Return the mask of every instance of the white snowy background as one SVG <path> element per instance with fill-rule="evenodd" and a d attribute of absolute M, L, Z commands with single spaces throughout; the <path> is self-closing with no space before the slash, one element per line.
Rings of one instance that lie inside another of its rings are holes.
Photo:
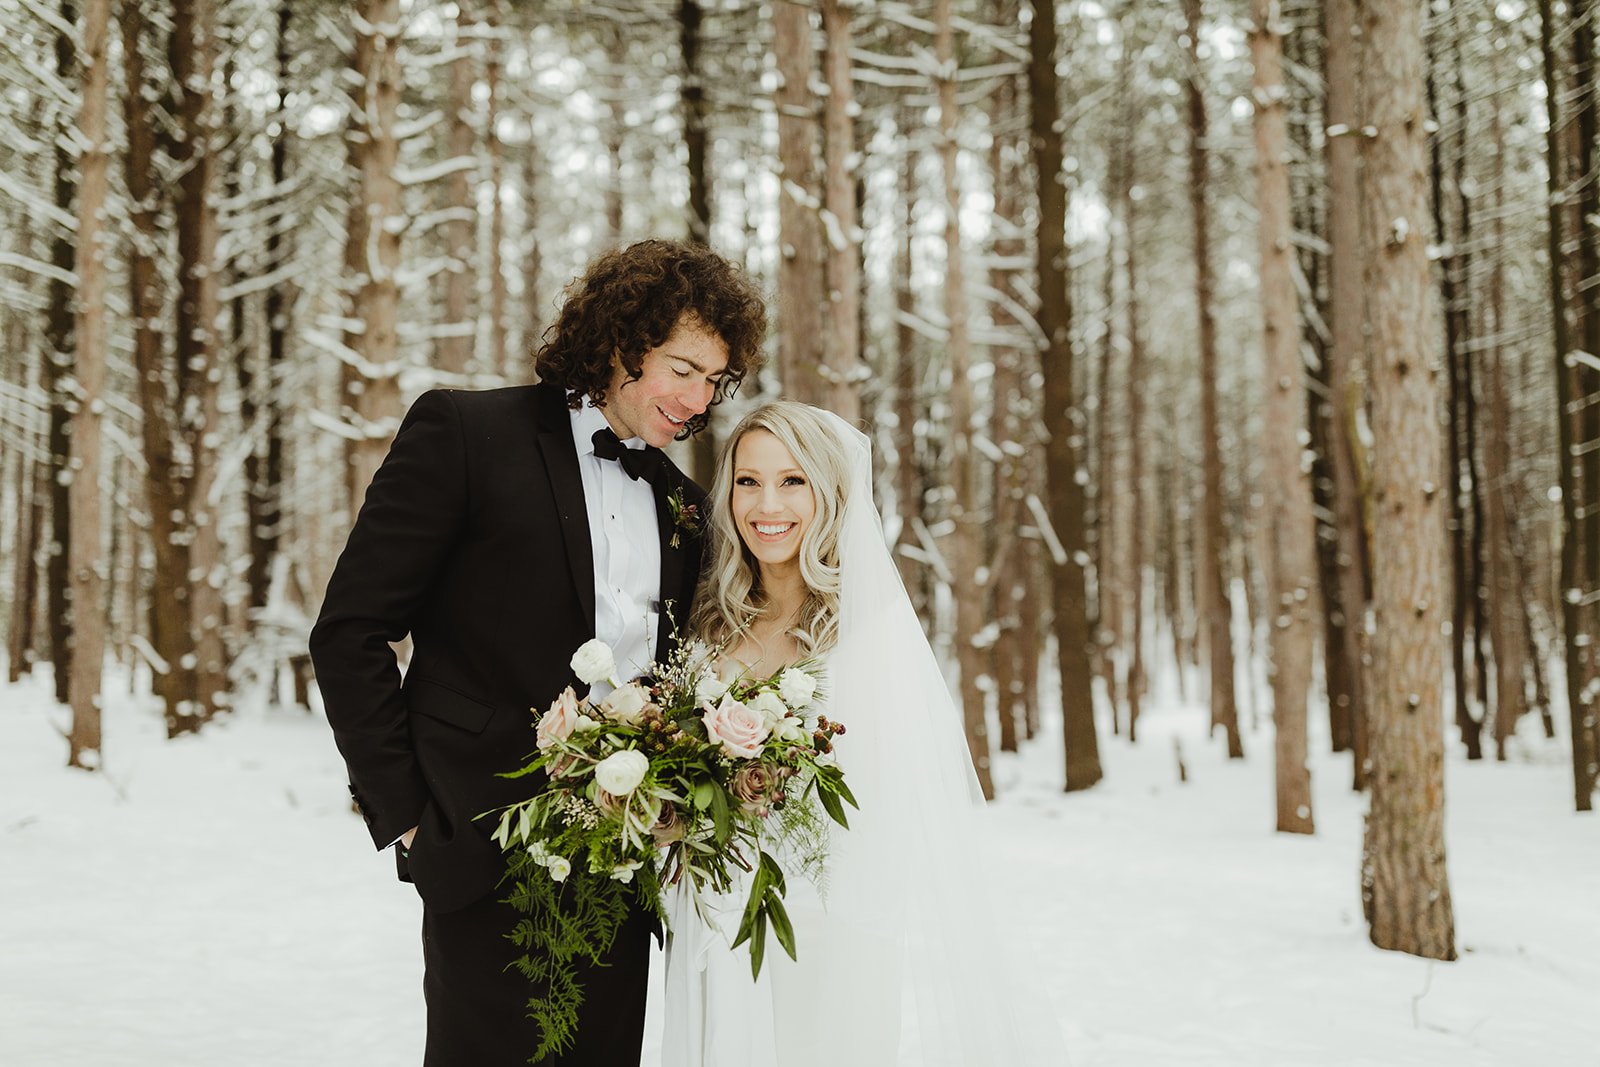
<path fill-rule="evenodd" d="M 1247 760 L 1230 763 L 1207 733 L 1204 705 L 1181 699 L 1169 677 L 1155 684 L 1136 746 L 1102 728 L 1104 782 L 1087 792 L 1063 795 L 1056 725 L 995 768 L 1000 798 L 985 816 L 1000 853 L 993 879 L 1002 920 L 1018 951 L 1029 954 L 1067 1039 L 1062 1061 L 1080 1067 L 1360 1065 L 1600 1065 L 1600 814 L 1575 815 L 1565 740 L 1544 741 L 1535 716 L 1524 722 L 1508 763 L 1466 763 L 1451 731 L 1446 775 L 1448 860 L 1460 960 L 1445 965 L 1372 948 L 1360 913 L 1358 873 L 1364 799 L 1349 790 L 1349 756 L 1329 753 L 1322 723 L 1312 723 L 1316 836 L 1274 834 L 1270 723 L 1246 730 Z M 376 854 L 347 798 L 343 768 L 323 717 L 254 700 L 197 736 L 165 741 L 158 705 L 148 697 L 111 695 L 105 715 L 104 770 L 93 774 L 65 769 L 64 712 L 53 708 L 42 676 L 0 690 L 0 1063 L 10 1067 L 195 1067 L 420 1063 L 422 1036 L 420 906 L 412 888 L 395 881 L 389 854 Z M 128 678 L 111 674 L 107 690 L 128 694 Z M 1176 779 L 1180 746 L 1190 780 Z"/>

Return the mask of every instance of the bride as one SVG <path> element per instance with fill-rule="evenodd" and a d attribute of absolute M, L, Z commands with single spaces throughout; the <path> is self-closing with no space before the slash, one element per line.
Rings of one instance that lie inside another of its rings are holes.
<path fill-rule="evenodd" d="M 808 659 L 821 664 L 827 708 L 816 709 L 848 726 L 835 751 L 857 801 L 848 830 L 833 829 L 819 878 L 789 877 L 786 906 L 794 926 L 798 961 L 770 945 L 759 979 L 752 982 L 747 945 L 731 949 L 744 901 L 743 889 L 702 901 L 701 916 L 692 915 L 685 892 L 676 896 L 667 959 L 662 1067 L 893 1067 L 963 1067 L 1064 1062 L 1059 1050 L 1019 1049 L 1012 978 L 1004 975 L 992 930 L 975 815 L 983 802 L 949 692 L 885 545 L 871 490 L 871 452 L 867 438 L 830 412 L 780 401 L 757 409 L 738 424 L 722 455 L 710 497 L 709 553 L 691 621 L 693 635 L 723 650 L 723 673 L 765 677 Z"/>

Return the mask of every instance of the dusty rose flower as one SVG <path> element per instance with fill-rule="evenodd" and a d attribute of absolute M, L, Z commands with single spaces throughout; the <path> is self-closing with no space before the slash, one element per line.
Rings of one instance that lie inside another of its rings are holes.
<path fill-rule="evenodd" d="M 739 770 L 734 776 L 730 784 L 730 791 L 747 811 L 757 811 L 769 801 L 778 783 L 777 769 L 765 763 L 752 763 Z"/>
<path fill-rule="evenodd" d="M 683 838 L 687 831 L 687 824 L 675 804 L 668 803 L 663 805 L 658 819 L 652 827 L 651 832 L 657 847 L 665 847 Z"/>
<path fill-rule="evenodd" d="M 619 797 L 597 786 L 594 799 L 596 807 L 604 817 L 615 820 L 620 818 L 625 806 L 625 798 Z"/>
<path fill-rule="evenodd" d="M 569 685 L 540 719 L 537 725 L 536 739 L 538 748 L 544 751 L 557 741 L 567 739 L 576 728 L 580 714 L 578 701 L 573 690 Z"/>
<path fill-rule="evenodd" d="M 724 753 L 735 758 L 752 758 L 758 755 L 766 738 L 770 733 L 770 728 L 761 712 L 735 700 L 726 694 L 719 705 L 713 707 L 707 702 L 703 707 L 702 717 L 711 741 L 722 745 Z"/>

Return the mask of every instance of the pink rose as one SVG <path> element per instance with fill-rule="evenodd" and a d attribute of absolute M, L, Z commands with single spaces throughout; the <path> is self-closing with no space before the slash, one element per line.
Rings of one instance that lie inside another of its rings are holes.
<path fill-rule="evenodd" d="M 620 798 L 597 786 L 594 801 L 595 805 L 603 817 L 613 820 L 620 819 L 625 808 L 625 798 Z"/>
<path fill-rule="evenodd" d="M 708 702 L 704 704 L 702 717 L 711 742 L 721 744 L 725 754 L 738 758 L 753 758 L 761 752 L 762 744 L 770 733 L 770 728 L 761 712 L 750 708 L 725 694 L 720 704 L 714 707 Z"/>
<path fill-rule="evenodd" d="M 538 748 L 542 750 L 549 749 L 557 740 L 564 740 L 570 736 L 576 727 L 580 713 L 577 699 L 573 690 L 569 685 L 540 719 L 537 725 L 536 739 Z"/>
<path fill-rule="evenodd" d="M 763 763 L 751 763 L 740 769 L 734 776 L 729 785 L 730 791 L 746 811 L 755 812 L 765 807 L 770 801 L 778 785 L 777 768 Z"/>
<path fill-rule="evenodd" d="M 668 803 L 662 806 L 660 816 L 651 829 L 654 840 L 657 847 L 666 847 L 683 838 L 687 831 L 687 824 L 674 804 Z"/>

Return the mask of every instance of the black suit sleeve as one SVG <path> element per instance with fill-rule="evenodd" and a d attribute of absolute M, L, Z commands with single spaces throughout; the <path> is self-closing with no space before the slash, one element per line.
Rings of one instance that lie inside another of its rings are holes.
<path fill-rule="evenodd" d="M 322 610 L 310 636 L 310 649 L 328 720 L 349 770 L 352 789 L 377 847 L 384 848 L 417 823 L 430 794 L 416 760 L 399 671 L 389 642 L 403 639 L 429 596 L 437 576 L 461 530 L 467 498 L 464 445 L 459 413 L 448 392 L 436 391 L 422 395 L 407 414 L 383 464 L 375 474 L 345 548 L 330 579 Z"/>

